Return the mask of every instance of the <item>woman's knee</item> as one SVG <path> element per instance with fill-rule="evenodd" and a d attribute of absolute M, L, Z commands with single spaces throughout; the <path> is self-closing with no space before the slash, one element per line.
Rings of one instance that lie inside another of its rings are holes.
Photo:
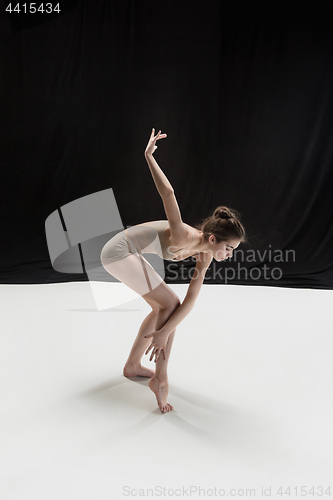
<path fill-rule="evenodd" d="M 143 297 L 148 303 L 153 304 L 158 307 L 159 311 L 166 310 L 172 310 L 172 312 L 180 306 L 180 302 L 179 298 L 176 293 L 167 286 L 165 282 L 162 282 L 161 284 L 148 293 L 143 296 Z"/>
<path fill-rule="evenodd" d="M 172 314 L 179 306 L 181 301 L 177 298 L 173 298 L 166 302 L 154 303 L 146 299 L 147 303 L 151 306 L 152 310 L 155 314 L 159 314 L 162 312 L 168 312 Z"/>
<path fill-rule="evenodd" d="M 150 306 L 152 308 L 152 312 L 157 315 L 160 311 L 160 309 L 158 305 L 150 300 L 146 300 L 148 299 L 144 297 L 146 301 Z"/>
<path fill-rule="evenodd" d="M 160 310 L 165 310 L 173 312 L 180 306 L 180 301 L 178 297 L 176 296 L 173 296 L 169 297 L 167 301 L 166 301 L 160 305 Z"/>

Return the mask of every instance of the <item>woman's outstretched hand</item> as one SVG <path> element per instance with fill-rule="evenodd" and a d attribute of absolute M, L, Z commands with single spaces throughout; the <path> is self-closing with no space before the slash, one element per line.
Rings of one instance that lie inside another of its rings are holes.
<path fill-rule="evenodd" d="M 164 332 L 160 330 L 158 330 L 150 334 L 144 336 L 144 338 L 148 338 L 152 337 L 152 339 L 151 343 L 147 349 L 145 353 L 146 355 L 152 348 L 152 351 L 150 356 L 150 360 L 151 362 L 155 354 L 155 363 L 159 358 L 159 357 L 162 351 L 164 359 L 166 359 L 166 348 L 167 342 L 169 335 Z"/>
<path fill-rule="evenodd" d="M 160 130 L 156 136 L 154 136 L 155 130 L 153 127 L 152 131 L 148 144 L 145 151 L 145 155 L 149 154 L 152 155 L 155 151 L 157 149 L 156 142 L 159 139 L 167 137 L 167 134 L 162 134 Z"/>

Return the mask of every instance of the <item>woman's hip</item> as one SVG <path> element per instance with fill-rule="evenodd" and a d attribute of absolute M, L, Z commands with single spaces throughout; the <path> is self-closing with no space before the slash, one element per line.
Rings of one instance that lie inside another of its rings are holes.
<path fill-rule="evenodd" d="M 102 263 L 109 263 L 113 261 L 117 261 L 125 258 L 132 253 L 133 249 L 129 244 L 126 235 L 125 231 L 121 231 L 109 240 L 106 243 L 103 247 L 101 251 L 101 255 L 100 255 Z"/>

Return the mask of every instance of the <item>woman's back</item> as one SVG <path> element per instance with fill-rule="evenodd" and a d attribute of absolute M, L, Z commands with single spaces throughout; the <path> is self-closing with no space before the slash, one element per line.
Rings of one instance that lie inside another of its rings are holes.
<path fill-rule="evenodd" d="M 130 254 L 138 254 L 153 253 L 158 255 L 165 260 L 174 260 L 174 254 L 168 250 L 164 237 L 165 229 L 168 225 L 168 220 L 159 220 L 157 221 L 150 221 L 130 227 L 118 233 L 105 244 L 101 253 L 101 260 L 110 262 L 124 258 Z"/>

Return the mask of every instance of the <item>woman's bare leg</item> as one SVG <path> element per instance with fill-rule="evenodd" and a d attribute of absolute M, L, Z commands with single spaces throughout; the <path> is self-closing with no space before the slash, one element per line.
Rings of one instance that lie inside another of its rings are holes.
<path fill-rule="evenodd" d="M 155 326 L 158 314 L 156 310 L 152 310 L 147 316 L 142 323 L 137 336 L 135 340 L 125 365 L 123 371 L 124 376 L 128 377 L 139 376 L 147 377 L 151 378 L 155 373 L 154 370 L 145 367 L 141 365 L 141 359 L 144 353 L 151 341 L 151 338 L 145 339 L 144 336 L 151 333 L 155 331 Z"/>
<path fill-rule="evenodd" d="M 167 403 L 168 390 L 169 386 L 168 380 L 167 369 L 169 359 L 172 345 L 176 329 L 174 329 L 170 334 L 167 343 L 165 360 L 162 352 L 160 355 L 156 363 L 156 368 L 155 375 L 149 380 L 148 384 L 150 388 L 155 394 L 159 408 L 163 412 L 167 412 L 173 410 L 174 408 L 171 404 Z M 175 309 L 161 311 L 156 321 L 156 330 L 160 329 L 167 321 L 173 313 Z"/>
<path fill-rule="evenodd" d="M 173 338 L 174 338 L 175 330 L 169 336 L 168 341 L 166 358 L 165 360 L 162 354 L 156 364 L 156 372 L 154 371 L 141 365 L 141 359 L 144 353 L 151 342 L 151 338 L 145 339 L 144 336 L 162 327 L 166 322 L 170 316 L 170 311 L 162 311 L 159 313 L 154 309 L 145 319 L 142 323 L 125 365 L 123 373 L 125 377 L 142 376 L 151 378 L 156 373 L 157 378 L 161 381 L 167 381 L 167 367 L 171 349 Z"/>
<path fill-rule="evenodd" d="M 130 255 L 120 261 L 109 263 L 102 262 L 104 268 L 108 272 L 140 295 L 147 301 L 156 312 L 156 322 L 153 328 L 152 314 L 147 316 L 142 324 L 135 342 L 130 353 L 131 361 L 133 361 L 133 353 L 135 362 L 144 352 L 150 343 L 150 339 L 141 340 L 143 336 L 161 328 L 167 321 L 180 304 L 179 298 L 161 278 L 147 261 L 141 255 L 141 259 L 136 255 Z M 168 390 L 167 366 L 175 330 L 168 336 L 166 360 L 161 354 L 156 364 L 156 371 L 153 377 L 148 382 L 150 389 L 155 393 L 158 405 L 163 413 L 172 410 L 174 407 L 166 402 Z M 142 259 L 144 260 L 150 281 L 147 285 L 146 278 L 142 271 Z M 147 292 L 150 282 L 151 291 Z"/>
<path fill-rule="evenodd" d="M 173 410 L 173 406 L 166 402 L 168 394 L 168 385 L 167 366 L 176 329 L 172 331 L 168 338 L 165 357 L 161 354 L 156 363 L 156 372 L 141 365 L 141 360 L 142 356 L 151 342 L 151 338 L 144 340 L 145 335 L 161 328 L 168 320 L 173 313 L 175 309 L 166 309 L 157 313 L 153 310 L 145 319 L 142 324 L 133 345 L 127 361 L 125 365 L 123 374 L 128 377 L 138 376 L 142 376 L 151 378 L 148 384 L 150 388 L 155 394 L 159 407 L 162 412 L 167 412 Z"/>
<path fill-rule="evenodd" d="M 169 336 L 166 349 L 167 351 L 166 355 L 166 359 L 164 359 L 163 355 L 160 355 L 156 363 L 156 371 L 154 376 L 149 380 L 148 384 L 150 388 L 155 394 L 159 408 L 163 413 L 166 412 L 171 411 L 175 408 L 171 404 L 167 403 L 168 390 L 169 386 L 167 372 L 167 366 L 174 337 L 175 333 L 174 329 Z"/>

